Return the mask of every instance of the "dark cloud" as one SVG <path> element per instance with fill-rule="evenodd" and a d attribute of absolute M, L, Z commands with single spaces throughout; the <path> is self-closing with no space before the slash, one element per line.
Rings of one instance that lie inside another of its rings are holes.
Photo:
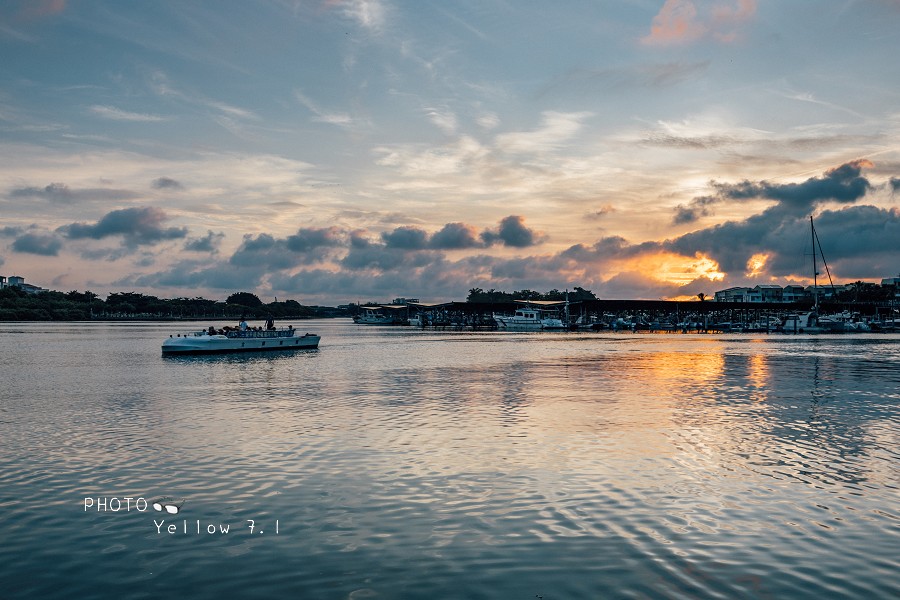
<path fill-rule="evenodd" d="M 608 259 L 621 258 L 634 254 L 634 249 L 639 247 L 630 244 L 626 239 L 619 236 L 610 236 L 601 239 L 591 246 L 587 246 L 583 244 L 574 245 L 560 253 L 561 258 L 577 262 L 592 262 L 598 259 Z"/>
<path fill-rule="evenodd" d="M 111 284 L 120 287 L 128 287 L 133 286 L 155 288 L 170 288 L 193 289 L 206 287 L 214 289 L 232 291 L 242 289 L 254 289 L 261 285 L 265 271 L 254 268 L 237 268 L 227 263 L 216 263 L 211 265 L 207 262 L 183 261 L 174 265 L 165 272 L 126 277 Z"/>
<path fill-rule="evenodd" d="M 327 228 L 300 228 L 297 233 L 290 236 L 286 239 L 287 248 L 295 252 L 307 252 L 316 248 L 331 247 L 335 247 L 342 244 L 345 236 L 345 232 L 337 227 L 331 227 Z"/>
<path fill-rule="evenodd" d="M 24 233 L 25 229 L 19 226 L 6 226 L 1 228 L 0 229 L 0 236 L 5 237 L 15 237 L 20 235 Z"/>
<path fill-rule="evenodd" d="M 889 181 L 889 184 L 893 193 L 897 191 L 900 190 L 900 177 L 891 177 Z"/>
<path fill-rule="evenodd" d="M 152 181 L 151 185 L 153 189 L 183 189 L 182 184 L 176 180 L 166 177 L 160 177 Z"/>
<path fill-rule="evenodd" d="M 9 197 L 14 198 L 35 197 L 57 202 L 70 202 L 75 200 L 74 195 L 67 185 L 60 183 L 51 183 L 43 188 L 31 187 L 15 188 L 9 192 Z"/>
<path fill-rule="evenodd" d="M 381 244 L 357 240 L 356 244 L 352 244 L 350 250 L 340 263 L 343 267 L 353 270 L 359 270 L 376 269 L 382 271 L 389 271 L 397 269 L 413 269 L 421 267 L 441 258 L 439 254 L 431 252 L 411 252 L 404 249 L 396 248 Z"/>
<path fill-rule="evenodd" d="M 598 209 L 587 214 L 586 217 L 593 220 L 602 218 L 616 211 L 615 207 L 609 204 L 603 206 Z"/>
<path fill-rule="evenodd" d="M 387 248 L 405 250 L 417 250 L 426 249 L 428 242 L 428 235 L 426 231 L 420 228 L 409 226 L 402 226 L 394 229 L 393 231 L 382 233 L 381 236 Z"/>
<path fill-rule="evenodd" d="M 214 232 L 209 229 L 207 235 L 199 238 L 191 238 L 186 241 L 183 249 L 187 251 L 197 252 L 216 253 L 221 242 L 225 235 L 221 232 Z"/>
<path fill-rule="evenodd" d="M 681 204 L 676 207 L 673 222 L 675 225 L 691 223 L 696 221 L 701 217 L 712 214 L 708 207 L 722 201 L 721 199 L 713 196 L 705 196 L 694 198 L 687 207 Z"/>
<path fill-rule="evenodd" d="M 102 239 L 113 236 L 122 236 L 124 245 L 131 248 L 143 245 L 149 245 L 168 240 L 181 239 L 187 237 L 187 228 L 171 227 L 163 227 L 163 223 L 170 219 L 163 210 L 155 207 L 137 207 L 112 211 L 108 213 L 95 224 L 75 223 L 61 227 L 59 231 L 71 239 Z"/>
<path fill-rule="evenodd" d="M 682 223 L 694 220 L 712 205 L 730 199 L 767 198 L 777 200 L 777 204 L 742 221 L 730 221 L 664 242 L 663 247 L 687 256 L 700 252 L 715 259 L 726 273 L 743 272 L 750 257 L 758 253 L 770 254 L 766 267 L 771 275 L 802 274 L 802 246 L 809 238 L 808 217 L 819 203 L 828 202 L 855 203 L 872 187 L 861 173 L 862 168 L 872 166 L 868 161 L 854 161 L 829 170 L 821 177 L 811 178 L 799 184 L 776 184 L 746 181 L 736 184 L 712 183 L 718 196 L 696 198 L 689 206 L 676 208 L 676 220 L 680 217 Z M 855 206 L 836 212 L 825 211 L 820 214 L 826 225 L 833 214 L 841 214 L 844 218 L 857 224 L 861 229 L 833 231 L 834 238 L 855 239 L 860 250 L 863 246 L 857 232 L 892 248 L 890 238 L 885 236 L 883 228 L 896 219 L 896 213 L 865 206 Z M 872 211 L 880 211 L 874 219 Z M 857 222 L 863 214 L 868 217 Z"/>
<path fill-rule="evenodd" d="M 502 219 L 497 230 L 485 230 L 481 235 L 482 240 L 488 245 L 492 245 L 496 243 L 501 243 L 506 246 L 521 248 L 532 246 L 538 244 L 542 240 L 541 236 L 525 225 L 523 216 L 512 215 Z"/>
<path fill-rule="evenodd" d="M 439 249 L 459 249 L 474 248 L 483 246 L 482 242 L 478 239 L 476 230 L 472 227 L 463 223 L 457 222 L 446 224 L 443 228 L 432 236 L 428 243 L 430 248 Z"/>
<path fill-rule="evenodd" d="M 24 187 L 12 189 L 8 194 L 10 198 L 35 198 L 42 199 L 57 203 L 72 203 L 85 200 L 124 200 L 137 198 L 139 195 L 127 190 L 122 190 L 103 188 L 91 188 L 74 190 L 64 183 L 52 183 L 42 188 L 38 187 Z"/>
<path fill-rule="evenodd" d="M 251 266 L 270 269 L 288 269 L 304 264 L 310 264 L 323 261 L 330 255 L 331 249 L 344 243 L 345 233 L 337 227 L 323 228 L 301 228 L 294 234 L 283 239 L 276 238 L 272 235 L 263 233 L 254 238 L 252 235 L 245 235 L 241 246 L 234 252 L 229 261 L 234 266 Z"/>
<path fill-rule="evenodd" d="M 56 235 L 52 233 L 27 233 L 17 238 L 11 246 L 11 249 L 17 252 L 34 254 L 44 256 L 57 256 L 63 244 L 61 239 Z"/>
<path fill-rule="evenodd" d="M 852 203 L 862 198 L 871 187 L 867 179 L 861 175 L 862 167 L 872 166 L 868 161 L 858 160 L 840 166 L 826 172 L 823 177 L 813 177 L 802 183 L 776 184 L 765 181 L 757 182 L 744 181 L 736 184 L 712 183 L 721 198 L 740 200 L 761 198 L 775 200 L 786 206 L 802 212 L 809 212 L 818 203 L 829 201 L 844 203 Z"/>

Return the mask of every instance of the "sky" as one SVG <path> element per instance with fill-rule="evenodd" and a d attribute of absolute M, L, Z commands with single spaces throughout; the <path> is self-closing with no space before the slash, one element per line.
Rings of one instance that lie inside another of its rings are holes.
<path fill-rule="evenodd" d="M 577 0 L 556 2 L 515 0 L 326 0 L 101 2 L 89 0 L 5 0 L 0 8 L 0 272 L 49 289 L 223 299 L 235 291 L 325 305 L 409 297 L 430 301 L 464 300 L 470 288 L 543 291 L 580 286 L 608 299 L 677 299 L 741 285 L 812 283 L 811 215 L 834 282 L 877 281 L 900 273 L 900 0 Z"/>

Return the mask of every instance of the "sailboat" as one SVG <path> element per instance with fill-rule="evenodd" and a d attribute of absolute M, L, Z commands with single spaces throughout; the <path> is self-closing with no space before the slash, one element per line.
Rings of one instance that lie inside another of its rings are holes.
<path fill-rule="evenodd" d="M 812 243 L 813 291 L 814 306 L 811 311 L 788 315 L 784 319 L 784 331 L 790 333 L 830 333 L 844 330 L 843 323 L 826 316 L 819 316 L 819 304 L 818 269 L 816 259 L 816 248 L 821 259 L 833 291 L 834 285 L 814 226 L 813 217 L 810 216 L 811 239 Z"/>

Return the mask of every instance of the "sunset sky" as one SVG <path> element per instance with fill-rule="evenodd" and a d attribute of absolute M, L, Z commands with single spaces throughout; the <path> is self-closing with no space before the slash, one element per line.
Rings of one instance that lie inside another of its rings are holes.
<path fill-rule="evenodd" d="M 324 0 L 103 2 L 87 0 L 19 0 L 0 3 L 0 273 L 56 290 L 135 291 L 164 297 L 193 296 L 221 299 L 238 290 L 320 305 L 415 296 L 425 301 L 464 299 L 470 287 L 543 291 L 581 286 L 604 298 L 677 298 L 749 283 L 811 283 L 809 215 L 813 216 L 835 282 L 874 281 L 900 273 L 900 0 L 656 0 L 532 1 Z"/>

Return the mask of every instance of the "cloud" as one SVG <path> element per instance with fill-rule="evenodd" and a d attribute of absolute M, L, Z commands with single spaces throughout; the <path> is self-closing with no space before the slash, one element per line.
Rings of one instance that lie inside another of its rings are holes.
<path fill-rule="evenodd" d="M 84 200 L 124 200 L 136 198 L 140 196 L 132 191 L 104 188 L 90 188 L 73 190 L 63 183 L 52 183 L 42 188 L 33 186 L 16 188 L 12 189 L 8 194 L 10 198 L 35 198 L 47 200 L 56 203 L 71 203 Z"/>
<path fill-rule="evenodd" d="M 558 77 L 541 88 L 537 93 L 538 98 L 561 91 L 565 93 L 577 92 L 586 95 L 607 93 L 611 90 L 625 90 L 649 88 L 656 90 L 676 85 L 696 79 L 707 71 L 711 63 L 707 60 L 696 62 L 678 62 L 631 64 L 625 67 L 619 67 L 587 69 L 583 68 L 573 69 Z"/>
<path fill-rule="evenodd" d="M 295 252 L 306 252 L 318 248 L 327 248 L 339 246 L 344 242 L 345 236 L 345 231 L 337 227 L 330 227 L 326 228 L 300 228 L 297 233 L 290 236 L 286 239 L 286 244 L 289 249 Z"/>
<path fill-rule="evenodd" d="M 384 240 L 386 248 L 406 250 L 420 250 L 427 247 L 428 239 L 428 235 L 426 231 L 417 227 L 407 226 L 402 226 L 395 229 L 391 232 L 382 233 L 381 237 Z"/>
<path fill-rule="evenodd" d="M 897 191 L 900 190 L 900 177 L 891 177 L 889 181 L 889 184 L 892 191 L 892 193 Z"/>
<path fill-rule="evenodd" d="M 347 113 L 337 112 L 330 112 L 321 108 L 311 99 L 300 91 L 295 89 L 294 95 L 298 102 L 314 114 L 314 121 L 345 127 L 353 125 L 354 121 L 353 117 Z"/>
<path fill-rule="evenodd" d="M 542 235 L 525 226 L 523 217 L 515 215 L 511 215 L 501 220 L 498 230 L 485 230 L 481 235 L 482 240 L 488 245 L 497 243 L 501 243 L 505 246 L 521 248 L 528 247 L 539 243 L 544 240 Z"/>
<path fill-rule="evenodd" d="M 17 252 L 33 254 L 43 256 L 57 256 L 62 247 L 63 243 L 58 235 L 51 233 L 27 233 L 17 238 L 11 246 L 12 250 Z"/>
<path fill-rule="evenodd" d="M 587 218 L 593 220 L 600 219 L 615 212 L 616 212 L 616 208 L 611 204 L 607 204 L 602 206 L 598 209 L 590 212 L 586 215 Z"/>
<path fill-rule="evenodd" d="M 707 208 L 714 204 L 721 202 L 721 198 L 711 196 L 695 197 L 688 206 L 679 203 L 675 210 L 676 213 L 673 219 L 673 224 L 678 225 L 690 223 L 697 221 L 700 217 L 709 216 L 712 212 Z"/>
<path fill-rule="evenodd" d="M 725 43 L 735 41 L 738 37 L 739 27 L 755 15 L 757 0 L 742 0 L 720 1 L 699 0 L 695 2 L 690 0 L 667 0 L 653 20 L 650 33 L 641 39 L 642 43 L 649 45 L 664 45 L 685 44 L 709 38 Z"/>
<path fill-rule="evenodd" d="M 448 135 L 452 135 L 456 133 L 458 125 L 456 116 L 452 111 L 433 108 L 426 109 L 426 114 L 429 120 L 443 132 Z"/>
<path fill-rule="evenodd" d="M 867 179 L 861 175 L 862 168 L 871 167 L 872 163 L 866 160 L 856 160 L 827 171 L 821 178 L 813 177 L 801 183 L 775 184 L 765 181 L 755 183 L 746 180 L 737 184 L 728 184 L 712 183 L 721 198 L 741 200 L 759 198 L 776 200 L 782 204 L 803 211 L 808 211 L 818 202 L 830 201 L 852 203 L 864 196 L 868 190 L 872 188 Z"/>
<path fill-rule="evenodd" d="M 554 111 L 545 111 L 543 115 L 542 125 L 538 129 L 528 132 L 515 132 L 498 135 L 496 139 L 498 148 L 509 153 L 539 153 L 558 148 L 580 131 L 582 127 L 581 122 L 594 114 L 590 112 L 562 113 Z"/>
<path fill-rule="evenodd" d="M 201 289 L 205 287 L 214 289 L 234 291 L 258 288 L 262 283 L 266 271 L 256 268 L 246 268 L 236 267 L 227 263 L 217 263 L 210 265 L 208 261 L 180 261 L 164 272 L 129 276 L 113 282 L 112 286 L 123 287 L 147 287 L 152 288 Z"/>
<path fill-rule="evenodd" d="M 846 163 L 800 183 L 776 184 L 765 181 L 756 182 L 744 181 L 737 184 L 711 183 L 718 196 L 695 198 L 689 207 L 677 207 L 676 218 L 689 223 L 688 217 L 700 216 L 710 205 L 732 199 L 740 201 L 759 198 L 776 200 L 776 204 L 741 221 L 729 221 L 661 243 L 663 247 L 683 254 L 701 252 L 717 260 L 726 273 L 740 272 L 754 254 L 765 253 L 770 254 L 765 266 L 767 273 L 774 276 L 805 275 L 805 260 L 798 249 L 808 238 L 808 216 L 824 202 L 851 204 L 860 200 L 873 187 L 861 172 L 863 168 L 873 166 L 869 161 L 859 160 Z M 893 236 L 900 236 L 897 211 L 862 205 L 845 207 L 838 211 L 822 210 L 816 220 L 820 239 L 829 238 L 829 244 L 838 251 L 827 259 L 840 266 L 840 261 L 866 256 L 875 264 L 889 272 L 894 270 L 889 260 L 877 258 L 896 247 Z"/>
<path fill-rule="evenodd" d="M 57 202 L 70 202 L 74 200 L 75 194 L 70 190 L 68 186 L 62 183 L 51 183 L 43 188 L 31 187 L 17 188 L 10 191 L 8 195 L 12 198 L 35 197 Z"/>
<path fill-rule="evenodd" d="M 66 8 L 67 0 L 28 0 L 20 3 L 22 4 L 18 17 L 25 19 L 35 19 L 49 17 L 63 12 Z"/>
<path fill-rule="evenodd" d="M 15 237 L 21 235 L 26 230 L 22 227 L 18 226 L 6 226 L 1 228 L 0 229 L 0 236 L 5 237 Z"/>
<path fill-rule="evenodd" d="M 70 239 L 102 239 L 113 236 L 122 236 L 124 245 L 132 248 L 142 245 L 151 245 L 162 241 L 185 238 L 187 234 L 187 228 L 170 227 L 166 228 L 161 225 L 170 218 L 162 209 L 154 207 L 136 207 L 110 211 L 95 224 L 73 223 L 57 229 Z"/>
<path fill-rule="evenodd" d="M 207 235 L 199 238 L 192 238 L 187 240 L 184 245 L 184 250 L 194 252 L 198 252 L 217 253 L 219 245 L 226 235 L 221 232 L 216 233 L 209 229 Z"/>
<path fill-rule="evenodd" d="M 145 122 L 157 122 L 167 120 L 163 117 L 144 113 L 139 113 L 131 112 L 109 106 L 97 105 L 90 106 L 90 111 L 96 115 L 106 119 L 118 121 Z"/>
<path fill-rule="evenodd" d="M 386 20 L 386 8 L 381 0 L 346 0 L 342 2 L 343 10 L 343 14 L 347 17 L 355 21 L 364 28 L 371 31 L 378 32 L 384 27 Z"/>
<path fill-rule="evenodd" d="M 229 259 L 230 264 L 238 266 L 251 266 L 263 269 L 289 269 L 301 265 L 324 261 L 331 254 L 332 249 L 345 244 L 346 232 L 336 227 L 328 228 L 301 228 L 294 234 L 285 238 L 277 238 L 269 234 L 264 233 L 257 236 L 245 235 L 242 243 Z"/>
<path fill-rule="evenodd" d="M 183 189 L 182 184 L 176 180 L 166 177 L 160 177 L 153 180 L 151 184 L 153 189 Z"/>
<path fill-rule="evenodd" d="M 439 249 L 461 249 L 481 247 L 483 245 L 479 240 L 475 228 L 463 223 L 456 222 L 447 224 L 432 236 L 428 244 L 430 248 Z"/>

